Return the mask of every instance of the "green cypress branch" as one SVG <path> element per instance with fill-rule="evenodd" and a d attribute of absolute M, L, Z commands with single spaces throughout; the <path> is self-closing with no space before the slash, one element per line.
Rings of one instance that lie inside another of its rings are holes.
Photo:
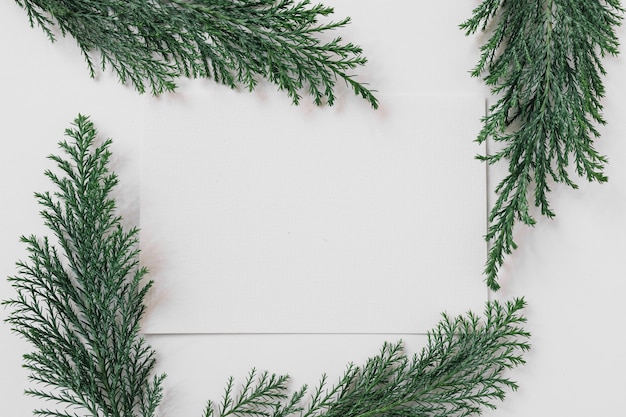
<path fill-rule="evenodd" d="M 135 416 L 152 417 L 161 398 L 162 375 L 152 376 L 156 361 L 155 353 L 139 335 L 140 320 L 145 310 L 143 300 L 152 283 L 142 283 L 147 270 L 138 266 L 137 229 L 123 230 L 120 217 L 114 214 L 115 202 L 108 196 L 119 180 L 108 171 L 110 139 L 91 151 L 96 134 L 93 124 L 83 115 L 74 121 L 75 128 L 65 132 L 74 142 L 61 142 L 60 147 L 69 159 L 59 156 L 50 156 L 63 175 L 47 171 L 46 175 L 58 189 L 55 193 L 36 193 L 36 199 L 43 208 L 41 214 L 47 227 L 53 232 L 58 245 L 53 245 L 48 237 L 41 239 L 34 236 L 22 237 L 29 253 L 29 262 L 18 262 L 18 274 L 8 279 L 16 291 L 17 297 L 2 303 L 12 309 L 7 321 L 15 332 L 31 343 L 35 350 L 24 356 L 24 367 L 30 371 L 30 379 L 42 388 L 32 388 L 25 391 L 28 395 L 61 404 L 66 410 L 39 409 L 35 415 L 65 417 L 80 415 L 69 411 L 75 409 L 92 416 L 123 417 Z"/>
<path fill-rule="evenodd" d="M 503 304 L 491 302 L 486 305 L 484 320 L 473 314 L 451 318 L 444 314 L 438 326 L 428 334 L 427 346 L 410 360 L 403 352 L 402 343 L 385 343 L 379 355 L 372 357 L 361 367 L 350 364 L 336 386 L 329 386 L 325 375 L 307 401 L 302 401 L 309 387 L 305 386 L 290 396 L 287 387 L 288 376 L 262 374 L 257 378 L 254 369 L 240 388 L 239 394 L 235 394 L 233 379 L 229 380 L 222 402 L 218 407 L 209 402 L 203 417 L 239 415 L 244 416 L 283 417 L 289 416 L 314 417 L 362 417 L 389 416 L 418 417 L 435 415 L 443 417 L 477 415 L 484 408 L 495 408 L 494 400 L 503 400 L 507 389 L 517 389 L 517 384 L 503 375 L 505 371 L 524 363 L 521 353 L 529 349 L 527 341 L 530 335 L 522 328 L 525 318 L 519 314 L 525 303 L 522 298 Z"/>
<path fill-rule="evenodd" d="M 376 109 L 378 102 L 372 91 L 357 81 L 349 72 L 367 63 L 360 47 L 351 43 L 344 43 L 339 36 L 325 43 L 317 37 L 345 26 L 350 22 L 350 18 L 328 23 L 318 23 L 319 18 L 329 16 L 334 9 L 320 4 L 312 6 L 308 0 L 123 0 L 15 0 L 27 12 L 31 26 L 40 26 L 51 40 L 55 40 L 54 27 L 58 27 L 63 36 L 69 34 L 75 39 L 87 63 L 90 74 L 94 78 L 98 66 L 104 70 L 110 66 L 122 83 L 131 83 L 140 93 L 148 89 L 154 94 L 175 90 L 175 80 L 180 77 L 209 78 L 233 88 L 241 85 L 252 91 L 256 87 L 259 77 L 265 78 L 286 92 L 295 104 L 299 103 L 303 89 L 310 94 L 317 106 L 325 102 L 332 106 L 336 98 L 334 91 L 337 79 L 342 80 Z M 99 56 L 99 63 L 94 59 L 93 51 Z"/>
<path fill-rule="evenodd" d="M 477 157 L 491 165 L 505 158 L 509 163 L 508 175 L 497 186 L 498 197 L 489 215 L 490 225 L 485 239 L 492 243 L 484 271 L 489 288 L 499 290 L 498 272 L 504 261 L 504 257 L 517 248 L 513 236 L 516 221 L 531 226 L 536 223 L 529 210 L 531 197 L 543 215 L 552 218 L 555 214 L 550 207 L 548 197 L 550 180 L 577 188 L 567 169 L 572 163 L 576 174 L 590 181 L 604 182 L 608 179 L 602 172 L 607 159 L 595 150 L 593 140 L 599 136 L 596 126 L 604 124 L 601 100 L 605 92 L 602 79 L 605 74 L 601 59 L 607 54 L 617 55 L 619 45 L 615 30 L 621 23 L 623 10 L 618 0 L 591 0 L 579 1 L 565 0 L 515 1 L 485 0 L 473 11 L 473 16 L 461 25 L 468 35 L 480 31 L 490 30 L 490 38 L 481 48 L 481 58 L 471 74 L 476 77 L 486 74 L 484 80 L 498 98 L 483 121 L 484 125 L 476 140 L 481 144 L 488 138 L 505 144 L 502 150 L 490 155 Z"/>

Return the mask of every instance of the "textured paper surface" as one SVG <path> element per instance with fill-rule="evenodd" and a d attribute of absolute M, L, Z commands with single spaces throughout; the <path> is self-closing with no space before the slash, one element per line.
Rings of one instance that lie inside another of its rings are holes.
<path fill-rule="evenodd" d="M 147 112 L 142 164 L 141 195 L 142 262 L 150 269 L 156 284 L 144 331 L 155 333 L 421 333 L 434 324 L 442 310 L 480 308 L 487 297 L 481 273 L 487 249 L 482 239 L 485 229 L 485 169 L 473 157 L 479 148 L 472 141 L 479 129 L 484 106 L 482 98 L 473 96 L 380 96 L 383 104 L 377 112 L 361 106 L 335 108 L 291 107 L 286 99 L 234 96 L 216 91 L 176 97 L 175 104 L 164 100 L 152 101 Z"/>

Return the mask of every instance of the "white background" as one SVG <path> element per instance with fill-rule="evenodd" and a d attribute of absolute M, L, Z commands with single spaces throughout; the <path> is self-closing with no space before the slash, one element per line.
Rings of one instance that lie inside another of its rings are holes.
<path fill-rule="evenodd" d="M 526 356 L 528 365 L 511 373 L 521 387 L 494 411 L 485 411 L 486 416 L 566 415 L 571 416 L 605 415 L 622 416 L 626 363 L 624 356 L 624 244 L 626 197 L 626 120 L 621 113 L 626 95 L 626 57 L 607 59 L 605 115 L 610 125 L 601 128 L 602 138 L 596 142 L 600 152 L 609 156 L 608 185 L 586 184 L 581 179 L 578 192 L 555 185 L 551 200 L 558 217 L 552 221 L 540 218 L 535 229 L 520 229 L 516 235 L 520 248 L 506 263 L 501 274 L 502 290 L 492 297 L 504 300 L 524 295 L 530 305 L 525 311 L 534 349 Z M 29 30 L 24 12 L 13 1 L 0 3 L 0 49 L 3 54 L 0 75 L 3 83 L 0 133 L 3 143 L 0 170 L 2 197 L 0 208 L 0 277 L 14 274 L 14 261 L 25 257 L 23 247 L 16 242 L 21 233 L 44 234 L 31 193 L 49 188 L 41 172 L 49 166 L 44 157 L 55 151 L 62 132 L 78 112 L 91 115 L 103 137 L 115 138 L 113 169 L 121 176 L 120 205 L 130 224 L 138 224 L 140 139 L 144 123 L 142 119 L 146 99 L 117 84 L 110 74 L 100 75 L 97 81 L 89 80 L 81 57 L 71 40 L 62 40 L 53 47 L 39 30 Z M 159 367 L 170 375 L 161 415 L 199 415 L 206 399 L 219 400 L 226 377 L 243 378 L 251 366 L 292 374 L 295 383 L 314 383 L 324 371 L 333 378 L 339 375 L 348 361 L 359 363 L 376 353 L 383 340 L 405 339 L 409 353 L 418 350 L 425 340 L 421 335 L 206 335 L 148 336 L 159 354 Z M 353 16 L 353 22 L 341 35 L 362 45 L 371 62 L 358 74 L 386 94 L 400 94 L 408 89 L 425 94 L 489 94 L 478 80 L 470 79 L 467 73 L 478 57 L 479 37 L 467 38 L 456 28 L 480 1 L 421 2 L 327 1 L 336 7 L 336 17 Z M 19 359 L 29 348 L 9 332 L 5 324 L 0 324 L 0 400 L 3 415 L 28 416 L 38 403 L 21 395 L 27 381 Z M 368 105 L 347 93 L 341 96 L 338 106 L 353 106 L 368 113 Z M 254 96 L 233 92 L 242 100 L 254 100 L 276 94 L 271 86 L 263 86 Z M 216 88 L 209 83 L 195 82 L 182 85 L 181 97 L 192 88 Z M 501 177 L 504 167 L 489 169 L 489 188 Z M 384 49 L 368 48 L 368 39 L 382 39 L 386 40 Z M 0 293 L 3 300 L 12 293 L 4 280 L 0 280 Z M 462 307 L 444 304 L 439 310 L 455 311 Z M 620 38 L 626 44 L 626 31 L 619 29 Z M 422 277 L 425 285 L 435 277 Z M 0 309 L 0 319 L 6 318 L 6 311 Z M 294 110 L 285 104 L 285 114 Z"/>

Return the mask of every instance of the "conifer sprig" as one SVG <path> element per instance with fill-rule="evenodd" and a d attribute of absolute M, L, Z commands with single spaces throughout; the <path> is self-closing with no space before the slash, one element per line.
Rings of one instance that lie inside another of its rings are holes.
<path fill-rule="evenodd" d="M 70 34 L 77 42 L 87 63 L 90 74 L 94 78 L 98 65 L 104 70 L 110 66 L 122 83 L 131 83 L 140 93 L 148 89 L 154 94 L 175 90 L 175 80 L 180 77 L 209 78 L 234 88 L 241 85 L 252 91 L 256 87 L 259 77 L 266 78 L 288 94 L 295 104 L 299 103 L 303 90 L 311 95 L 316 104 L 334 104 L 336 80 L 343 80 L 358 95 L 369 101 L 375 109 L 379 104 L 372 90 L 357 81 L 351 71 L 365 64 L 366 60 L 359 46 L 345 42 L 339 37 L 323 42 L 320 36 L 347 25 L 351 18 L 321 24 L 318 20 L 332 14 L 334 9 L 320 4 L 312 6 L 309 0 L 107 0 L 15 0 L 27 12 L 31 26 L 39 25 L 53 42 L 55 38 L 53 28 L 57 26 L 63 35 Z"/>
<path fill-rule="evenodd" d="M 17 293 L 16 297 L 3 303 L 12 309 L 7 320 L 12 329 L 32 344 L 34 351 L 24 355 L 24 365 L 37 387 L 28 389 L 27 394 L 59 404 L 65 409 L 35 409 L 35 415 L 62 417 L 88 416 L 97 417 L 153 417 L 161 398 L 163 375 L 153 376 L 155 353 L 139 335 L 140 320 L 144 312 L 144 298 L 152 283 L 143 283 L 146 270 L 138 265 L 137 229 L 125 230 L 121 224 L 121 218 L 115 215 L 115 201 L 108 196 L 119 180 L 108 169 L 110 140 L 91 150 L 97 132 L 87 117 L 78 116 L 72 128 L 65 132 L 73 141 L 59 143 L 66 156 L 49 156 L 58 166 L 60 175 L 48 170 L 46 175 L 58 189 L 55 193 L 36 193 L 36 199 L 43 208 L 41 213 L 46 225 L 54 234 L 54 238 L 21 237 L 29 253 L 28 262 L 18 262 L 18 274 L 8 279 Z"/>
<path fill-rule="evenodd" d="M 599 136 L 597 125 L 604 124 L 601 100 L 605 92 L 602 77 L 605 73 L 602 62 L 604 55 L 618 55 L 618 39 L 614 30 L 621 24 L 623 10 L 618 0 L 592 0 L 578 1 L 564 0 L 514 1 L 484 0 L 473 12 L 473 16 L 461 25 L 468 35 L 479 31 L 490 30 L 490 38 L 481 48 L 481 58 L 471 74 L 476 77 L 485 75 L 484 80 L 498 99 L 490 108 L 476 142 L 482 143 L 488 138 L 504 143 L 503 149 L 493 154 L 478 157 L 491 165 L 505 158 L 509 163 L 508 175 L 496 186 L 498 196 L 489 216 L 490 225 L 486 237 L 491 244 L 484 272 L 489 288 L 499 290 L 498 273 L 505 256 L 517 247 L 514 241 L 514 225 L 518 222 L 532 226 L 536 220 L 531 216 L 529 198 L 542 214 L 552 219 L 554 214 L 547 200 L 551 181 L 577 187 L 570 177 L 568 166 L 572 164 L 577 175 L 601 183 L 608 179 L 602 172 L 607 159 L 595 150 L 593 140 Z"/>
<path fill-rule="evenodd" d="M 411 359 L 403 353 L 402 343 L 385 343 L 380 353 L 361 366 L 350 364 L 336 386 L 329 386 L 325 375 L 310 396 L 306 400 L 307 385 L 289 396 L 286 375 L 281 376 L 262 374 L 259 378 L 253 370 L 236 394 L 232 378 L 228 383 L 222 402 L 218 407 L 209 402 L 203 417 L 248 416 L 279 417 L 297 416 L 302 417 L 359 417 L 392 416 L 415 417 L 431 416 L 450 417 L 478 415 L 484 407 L 495 408 L 494 400 L 503 400 L 507 389 L 517 389 L 517 385 L 503 373 L 508 370 L 524 363 L 522 353 L 529 349 L 528 339 L 530 335 L 523 328 L 526 319 L 519 314 L 525 303 L 522 298 L 503 304 L 496 302 L 487 303 L 484 320 L 471 313 L 454 318 L 445 315 L 436 328 L 429 333 L 426 347 Z"/>

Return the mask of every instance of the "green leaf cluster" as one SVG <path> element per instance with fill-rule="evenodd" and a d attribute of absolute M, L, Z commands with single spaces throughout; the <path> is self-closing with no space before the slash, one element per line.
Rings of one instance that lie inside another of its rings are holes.
<path fill-rule="evenodd" d="M 385 343 L 378 355 L 371 358 L 362 366 L 350 364 L 336 385 L 330 387 L 325 375 L 307 399 L 307 385 L 290 395 L 287 384 L 288 376 L 261 374 L 258 378 L 254 369 L 236 394 L 234 390 L 234 381 L 230 379 L 220 406 L 209 403 L 203 417 L 250 416 L 279 417 L 295 416 L 304 417 L 350 417 L 387 416 L 418 417 L 427 416 L 454 417 L 480 414 L 484 407 L 495 408 L 494 400 L 503 400 L 507 389 L 517 389 L 517 384 L 503 375 L 505 371 L 524 363 L 521 353 L 529 349 L 527 341 L 530 335 L 522 328 L 525 318 L 519 314 L 525 303 L 523 299 L 516 299 L 503 305 L 497 302 L 488 303 L 485 310 L 485 318 L 481 319 L 472 313 L 454 318 L 445 315 L 435 329 L 429 332 L 427 344 L 420 353 L 410 358 L 403 352 L 402 343 Z"/>
<path fill-rule="evenodd" d="M 372 91 L 357 81 L 350 71 L 367 63 L 360 47 L 336 37 L 327 41 L 319 40 L 329 32 L 345 26 L 350 22 L 349 18 L 334 22 L 320 23 L 319 20 L 333 13 L 333 9 L 320 4 L 313 6 L 307 0 L 180 0 L 15 0 L 27 12 L 31 26 L 39 25 L 54 42 L 54 28 L 58 27 L 64 37 L 68 33 L 76 40 L 88 65 L 91 76 L 95 76 L 98 65 L 104 70 L 110 66 L 122 83 L 131 83 L 140 93 L 148 89 L 154 94 L 175 90 L 175 80 L 180 77 L 210 78 L 233 88 L 243 85 L 251 91 L 256 87 L 259 77 L 267 79 L 286 92 L 295 104 L 300 102 L 302 90 L 311 95 L 316 104 L 334 104 L 336 80 L 342 80 L 376 109 L 378 102 Z"/>
<path fill-rule="evenodd" d="M 595 150 L 593 140 L 599 136 L 597 125 L 603 123 L 601 99 L 605 93 L 602 77 L 605 73 L 602 62 L 604 55 L 618 55 L 618 39 L 614 30 L 621 24 L 623 10 L 618 0 L 511 0 L 484 0 L 473 12 L 473 16 L 461 25 L 468 35 L 481 30 L 491 35 L 481 49 L 481 58 L 471 74 L 476 77 L 482 76 L 498 99 L 490 108 L 476 142 L 482 143 L 489 138 L 504 144 L 501 151 L 478 158 L 492 164 L 504 159 L 509 163 L 508 175 L 496 186 L 498 197 L 490 213 L 490 224 L 486 238 L 491 244 L 485 271 L 488 287 L 498 290 L 497 276 L 506 254 L 517 248 L 514 239 L 514 226 L 517 221 L 533 226 L 536 222 L 530 212 L 530 199 L 549 219 L 554 216 L 547 197 L 551 182 L 564 183 L 576 189 L 568 170 L 571 163 L 575 168 L 576 174 L 590 181 L 604 182 L 608 179 L 602 172 L 607 159 Z"/>
<path fill-rule="evenodd" d="M 24 356 L 24 365 L 39 388 L 27 389 L 26 394 L 63 405 L 64 410 L 40 409 L 34 413 L 41 416 L 70 417 L 81 415 L 116 417 L 152 417 L 161 399 L 163 375 L 152 375 L 156 361 L 155 353 L 139 335 L 140 321 L 145 309 L 144 299 L 152 283 L 143 281 L 147 269 L 138 266 L 137 229 L 124 230 L 120 217 L 115 215 L 115 201 L 108 196 L 118 181 L 116 175 L 108 172 L 110 139 L 91 151 L 97 133 L 93 125 L 84 115 L 75 119 L 75 128 L 65 131 L 74 143 L 61 142 L 60 147 L 69 158 L 50 156 L 61 172 L 60 176 L 49 170 L 46 175 L 58 189 L 55 193 L 36 193 L 36 199 L 43 208 L 41 213 L 46 225 L 54 234 L 56 245 L 47 237 L 40 239 L 35 236 L 22 237 L 29 254 L 29 262 L 18 262 L 18 275 L 8 278 L 18 296 L 3 303 L 12 309 L 7 320 L 12 329 L 32 344 L 35 350 Z"/>
<path fill-rule="evenodd" d="M 58 191 L 36 194 L 46 226 L 54 232 L 54 238 L 22 237 L 30 256 L 28 262 L 18 262 L 18 274 L 8 279 L 18 295 L 3 303 L 12 310 L 7 320 L 14 331 L 30 342 L 35 351 L 24 355 L 24 363 L 36 388 L 29 388 L 26 394 L 56 403 L 63 408 L 34 410 L 36 415 L 59 417 L 153 417 L 162 397 L 163 375 L 155 374 L 155 353 L 140 335 L 140 320 L 145 311 L 144 300 L 153 282 L 145 282 L 146 269 L 138 264 L 137 229 L 125 230 L 110 193 L 118 181 L 116 175 L 108 171 L 110 139 L 95 147 L 96 129 L 87 117 L 79 116 L 65 133 L 74 141 L 59 143 L 66 156 L 51 156 L 60 173 L 45 171 Z M 325 375 L 311 392 L 306 385 L 291 393 L 288 375 L 251 372 L 243 384 L 237 387 L 231 377 L 220 404 L 207 403 L 203 416 L 309 417 L 424 416 L 456 417 L 479 414 L 484 407 L 495 408 L 495 400 L 503 400 L 507 391 L 518 386 L 505 375 L 507 371 L 524 363 L 522 355 L 529 347 L 529 334 L 524 329 L 523 298 L 504 303 L 488 302 L 482 319 L 473 313 L 455 317 L 444 315 L 439 324 L 429 333 L 426 346 L 411 358 L 403 353 L 402 343 L 385 343 L 380 353 L 361 366 L 350 364 L 337 384 L 330 386 Z"/>

